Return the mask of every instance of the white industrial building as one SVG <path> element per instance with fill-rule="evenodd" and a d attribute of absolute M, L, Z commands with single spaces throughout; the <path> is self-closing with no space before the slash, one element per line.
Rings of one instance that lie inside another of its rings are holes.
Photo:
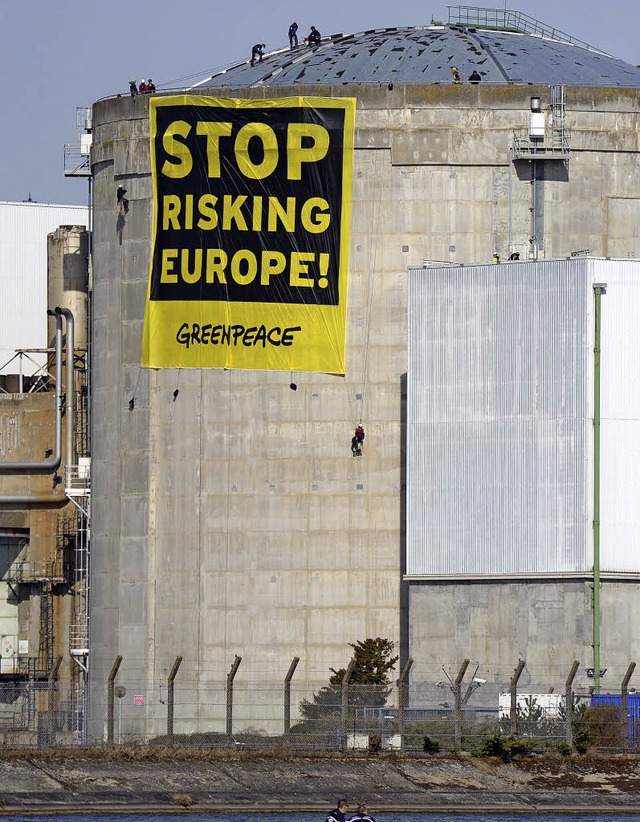
<path fill-rule="evenodd" d="M 635 352 L 639 351 L 640 261 L 574 257 L 562 260 L 412 269 L 409 274 L 408 402 L 407 425 L 407 578 L 410 582 L 411 648 L 417 659 L 439 658 L 451 641 L 463 656 L 483 661 L 493 678 L 517 657 L 528 660 L 532 671 L 547 671 L 541 682 L 549 686 L 555 663 L 576 657 L 588 668 L 593 666 L 590 646 L 597 647 L 611 672 L 621 672 L 638 651 L 638 638 L 631 621 L 640 575 L 640 520 L 638 462 L 640 454 L 640 384 Z M 594 622 L 593 584 L 600 577 L 600 613 Z"/>
<path fill-rule="evenodd" d="M 2 321 L 0 325 L 0 376 L 13 375 L 33 373 L 46 363 L 46 355 L 28 349 L 46 349 L 49 344 L 47 325 L 47 235 L 62 226 L 77 226 L 88 227 L 89 206 L 59 205 L 27 201 L 23 202 L 0 202 L 0 304 L 2 308 Z M 21 356 L 16 354 L 17 348 L 26 352 Z"/>

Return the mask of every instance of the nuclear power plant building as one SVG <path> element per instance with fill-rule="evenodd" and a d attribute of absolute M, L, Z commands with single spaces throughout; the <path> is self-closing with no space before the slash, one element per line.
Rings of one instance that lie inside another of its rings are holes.
<path fill-rule="evenodd" d="M 413 704 L 427 698 L 416 683 L 433 683 L 468 659 L 482 671 L 491 705 L 520 658 L 528 663 L 523 683 L 542 692 L 561 687 L 574 659 L 581 663 L 576 682 L 586 690 L 604 667 L 620 674 L 637 652 L 640 523 L 631 493 L 640 401 L 635 363 L 640 244 L 640 69 L 522 17 L 459 8 L 449 23 L 324 36 L 318 45 L 284 48 L 221 71 L 192 87 L 101 100 L 94 105 L 91 156 L 93 195 L 91 326 L 91 568 L 88 667 L 89 738 L 101 738 L 108 707 L 105 685 L 117 657 L 127 693 L 120 705 L 125 733 L 149 739 L 167 728 L 161 689 L 178 655 L 182 699 L 175 722 L 181 733 L 225 730 L 224 686 L 235 659 L 245 689 L 278 692 L 294 658 L 300 658 L 294 680 L 310 684 L 306 697 L 350 660 L 350 643 L 377 636 L 394 642 L 401 667 L 412 657 Z M 245 336 L 227 360 L 188 360 L 218 354 L 208 313 L 219 292 L 251 325 L 271 327 L 269 343 Z M 281 726 L 281 707 L 268 711 L 255 703 L 242 706 L 240 724 L 275 733 Z M 184 313 L 190 341 L 173 361 L 172 299 Z M 281 283 L 299 313 L 304 322 L 277 323 Z M 217 238 L 181 256 L 192 226 Z M 298 358 L 296 348 L 312 318 L 321 318 L 308 353 Z M 227 174 L 239 188 L 223 196 L 207 186 Z M 594 353 L 596 306 L 601 312 L 602 363 Z M 289 252 L 267 246 L 258 237 L 287 237 Z M 266 369 L 250 358 L 269 347 L 273 361 Z M 232 250 L 221 239 L 232 232 L 248 243 Z M 351 445 L 359 423 L 366 434 L 358 454 Z M 594 504 L 601 504 L 602 527 L 594 534 Z M 594 451 L 593 427 L 602 414 L 601 440 Z M 261 304 L 257 286 L 276 288 Z M 602 387 L 602 407 L 594 399 L 595 378 Z M 593 620 L 594 579 L 601 606 Z M 309 184 L 303 201 L 288 192 Z M 594 538 L 603 564 L 594 567 Z M 193 308 L 196 287 L 205 302 Z M 314 252 L 297 239 L 303 230 Z"/>

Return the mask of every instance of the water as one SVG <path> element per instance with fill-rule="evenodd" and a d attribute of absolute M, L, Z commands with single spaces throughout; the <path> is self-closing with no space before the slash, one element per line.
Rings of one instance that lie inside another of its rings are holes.
<path fill-rule="evenodd" d="M 2 816 L 2 822 L 325 822 L 325 815 L 321 813 L 308 813 L 278 814 L 274 813 L 206 814 L 187 813 L 165 814 L 99 814 L 89 815 L 75 814 L 71 815 L 39 816 Z M 582 814 L 578 815 L 548 814 L 479 814 L 405 813 L 401 814 L 389 813 L 377 813 L 372 807 L 371 811 L 378 822 L 594 822 L 594 817 L 600 822 L 629 822 L 631 816 L 623 814 Z"/>

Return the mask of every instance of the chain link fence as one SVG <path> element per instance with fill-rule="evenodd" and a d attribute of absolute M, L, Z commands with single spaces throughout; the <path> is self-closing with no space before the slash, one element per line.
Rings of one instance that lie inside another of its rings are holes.
<path fill-rule="evenodd" d="M 0 741 L 5 745 L 49 746 L 60 744 L 77 744 L 80 740 L 78 733 L 74 731 L 74 707 L 71 699 L 62 699 L 58 690 L 45 681 L 10 681 L 0 683 Z"/>
<path fill-rule="evenodd" d="M 520 663 L 509 680 L 489 682 L 482 678 L 466 676 L 466 665 L 437 681 L 409 680 L 406 669 L 398 680 L 385 686 L 296 681 L 291 672 L 281 682 L 248 681 L 237 676 L 239 661 L 225 679 L 201 678 L 196 685 L 180 683 L 178 659 L 169 675 L 150 683 L 130 677 L 115 664 L 105 681 L 104 700 L 94 699 L 92 706 L 99 730 L 91 737 L 78 722 L 78 706 L 59 690 L 57 681 L 14 680 L 0 683 L 0 741 L 6 745 L 59 746 L 86 744 L 178 746 L 203 749 L 322 751 L 361 752 L 370 756 L 382 752 L 435 754 L 468 752 L 503 757 L 535 751 L 607 750 L 607 752 L 640 751 L 640 694 L 627 690 L 629 674 L 618 693 L 593 693 L 581 687 L 573 691 L 571 673 L 557 692 L 530 684 L 526 689 L 518 684 L 525 663 Z"/>

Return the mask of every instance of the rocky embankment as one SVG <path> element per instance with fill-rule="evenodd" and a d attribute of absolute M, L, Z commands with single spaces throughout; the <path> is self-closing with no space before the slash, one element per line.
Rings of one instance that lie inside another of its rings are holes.
<path fill-rule="evenodd" d="M 88 812 L 158 812 L 309 811 L 327 811 L 343 794 L 352 802 L 365 799 L 374 811 L 432 811 L 587 812 L 596 814 L 615 811 L 640 814 L 640 757 L 529 757 L 506 764 L 497 760 L 416 755 L 393 756 L 335 755 L 301 756 L 239 752 L 185 752 L 169 749 L 151 754 L 144 749 L 86 749 L 69 751 L 4 751 L 0 756 L 0 813 Z"/>

